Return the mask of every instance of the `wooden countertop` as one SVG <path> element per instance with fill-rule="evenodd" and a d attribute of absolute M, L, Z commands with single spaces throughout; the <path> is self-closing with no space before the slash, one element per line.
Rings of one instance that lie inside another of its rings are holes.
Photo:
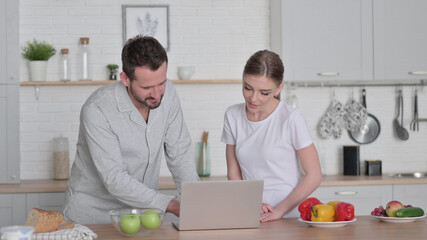
<path fill-rule="evenodd" d="M 346 226 L 338 228 L 318 228 L 312 227 L 300 222 L 295 218 L 279 220 L 261 224 L 259 228 L 255 229 L 214 230 L 190 231 L 178 231 L 172 226 L 170 222 L 164 222 L 162 226 L 158 230 L 148 237 L 142 238 L 131 238 L 134 239 L 158 239 L 171 240 L 175 239 L 186 240 L 195 240 L 204 239 L 202 240 L 219 239 L 224 240 L 233 239 L 258 240 L 263 239 L 267 240 L 274 239 L 307 240 L 315 239 L 340 240 L 344 239 L 348 240 L 373 239 L 385 239 L 389 240 L 406 239 L 424 239 L 427 234 L 427 223 L 426 218 L 415 222 L 407 223 L 391 223 L 381 222 L 370 216 L 357 216 L 356 222 Z M 98 235 L 98 239 L 108 240 L 113 239 L 130 239 L 120 235 L 111 224 L 102 224 L 100 225 L 86 225 Z"/>
<path fill-rule="evenodd" d="M 353 176 L 333 175 L 324 176 L 321 186 L 358 186 L 381 185 L 419 184 L 427 184 L 427 178 L 420 179 L 410 178 L 393 178 L 387 175 L 379 176 Z M 44 179 L 42 180 L 21 180 L 21 183 L 17 184 L 0 184 L 0 193 L 32 193 L 65 192 L 67 184 L 67 180 L 58 180 Z M 164 190 L 175 189 L 176 187 L 171 177 L 160 177 L 159 182 L 159 189 Z M 214 176 L 206 178 L 201 178 L 202 181 L 223 180 L 228 179 L 224 176 Z"/>

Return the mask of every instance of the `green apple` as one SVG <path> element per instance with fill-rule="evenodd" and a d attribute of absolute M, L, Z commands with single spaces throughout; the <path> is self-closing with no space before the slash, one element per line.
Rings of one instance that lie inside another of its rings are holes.
<path fill-rule="evenodd" d="M 141 223 L 144 228 L 149 229 L 151 230 L 156 229 L 161 225 L 160 217 L 156 210 L 149 210 L 145 212 L 144 212 L 142 216 L 141 217 Z"/>
<path fill-rule="evenodd" d="M 119 224 L 122 231 L 127 234 L 132 234 L 136 233 L 140 230 L 141 226 L 141 222 L 139 217 L 137 214 L 129 213 L 121 216 Z"/>

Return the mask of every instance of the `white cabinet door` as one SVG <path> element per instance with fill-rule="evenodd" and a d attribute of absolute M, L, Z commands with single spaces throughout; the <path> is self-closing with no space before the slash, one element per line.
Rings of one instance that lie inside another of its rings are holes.
<path fill-rule="evenodd" d="M 394 185 L 393 188 L 393 200 L 396 200 L 402 202 L 402 204 L 407 205 L 411 205 L 415 207 L 420 207 L 424 209 L 427 213 L 427 184 L 414 184 L 410 185 Z"/>
<path fill-rule="evenodd" d="M 0 84 L 19 84 L 19 66 L 20 64 L 19 59 L 20 55 L 19 42 L 19 1 L 13 0 L 0 0 Z"/>
<path fill-rule="evenodd" d="M 373 10 L 374 20 L 374 78 L 381 80 L 385 79 L 390 80 L 423 79 L 427 79 L 427 33 L 426 29 L 427 19 L 427 1 L 423 0 L 374 0 Z"/>
<path fill-rule="evenodd" d="M 272 0 L 271 5 L 271 46 L 273 51 L 281 54 L 285 67 L 285 80 L 290 81 L 325 80 L 372 80 L 373 76 L 372 53 L 372 14 L 370 10 L 372 6 L 372 0 L 297 0 Z"/>
<path fill-rule="evenodd" d="M 19 130 L 20 132 L 19 123 L 19 85 L 0 85 L 0 183 L 18 183 L 20 180 L 20 159 Z M 18 96 L 17 100 L 14 99 Z"/>
<path fill-rule="evenodd" d="M 19 123 L 20 120 L 19 115 L 19 48 L 19 1 L 11 0 L 0 0 L 0 183 L 18 183 L 20 178 L 20 170 L 19 166 L 20 162 Z"/>
<path fill-rule="evenodd" d="M 65 193 L 63 192 L 59 192 L 57 193 L 30 193 L 26 194 L 27 201 L 26 206 L 27 214 L 33 208 L 40 208 L 46 210 L 54 210 L 62 212 L 64 208 L 65 197 Z"/>
<path fill-rule="evenodd" d="M 0 227 L 15 225 L 24 225 L 26 220 L 25 201 L 25 194 L 0 194 Z"/>
<path fill-rule="evenodd" d="M 393 195 L 392 190 L 392 185 L 381 185 L 377 186 L 349 186 L 319 187 L 311 196 L 317 198 L 325 204 L 331 201 L 341 201 L 350 203 L 355 206 L 355 215 L 370 215 L 371 211 L 380 205 L 384 206 L 387 202 L 391 200 Z"/>

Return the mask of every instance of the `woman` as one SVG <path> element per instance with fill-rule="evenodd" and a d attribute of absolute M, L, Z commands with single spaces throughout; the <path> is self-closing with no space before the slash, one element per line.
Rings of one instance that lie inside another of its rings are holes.
<path fill-rule="evenodd" d="M 265 222 L 279 219 L 283 217 L 294 217 L 299 216 L 296 207 L 315 190 L 320 184 L 322 177 L 317 151 L 310 136 L 305 120 L 299 110 L 291 107 L 280 101 L 280 93 L 284 85 L 283 80 L 284 68 L 280 56 L 270 51 L 265 50 L 257 52 L 250 57 L 245 66 L 243 74 L 243 95 L 245 103 L 233 105 L 228 108 L 225 114 L 222 142 L 226 143 L 227 172 L 229 180 L 264 179 L 263 205 L 261 211 L 261 222 Z M 305 177 L 300 181 L 298 159 L 305 173 Z"/>

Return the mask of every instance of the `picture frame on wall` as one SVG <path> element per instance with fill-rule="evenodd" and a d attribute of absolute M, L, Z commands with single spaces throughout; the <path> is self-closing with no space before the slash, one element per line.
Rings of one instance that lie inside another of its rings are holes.
<path fill-rule="evenodd" d="M 165 49 L 169 52 L 169 5 L 122 5 L 123 31 L 123 46 L 127 40 L 135 36 L 140 34 L 145 36 L 146 35 L 156 38 Z"/>

